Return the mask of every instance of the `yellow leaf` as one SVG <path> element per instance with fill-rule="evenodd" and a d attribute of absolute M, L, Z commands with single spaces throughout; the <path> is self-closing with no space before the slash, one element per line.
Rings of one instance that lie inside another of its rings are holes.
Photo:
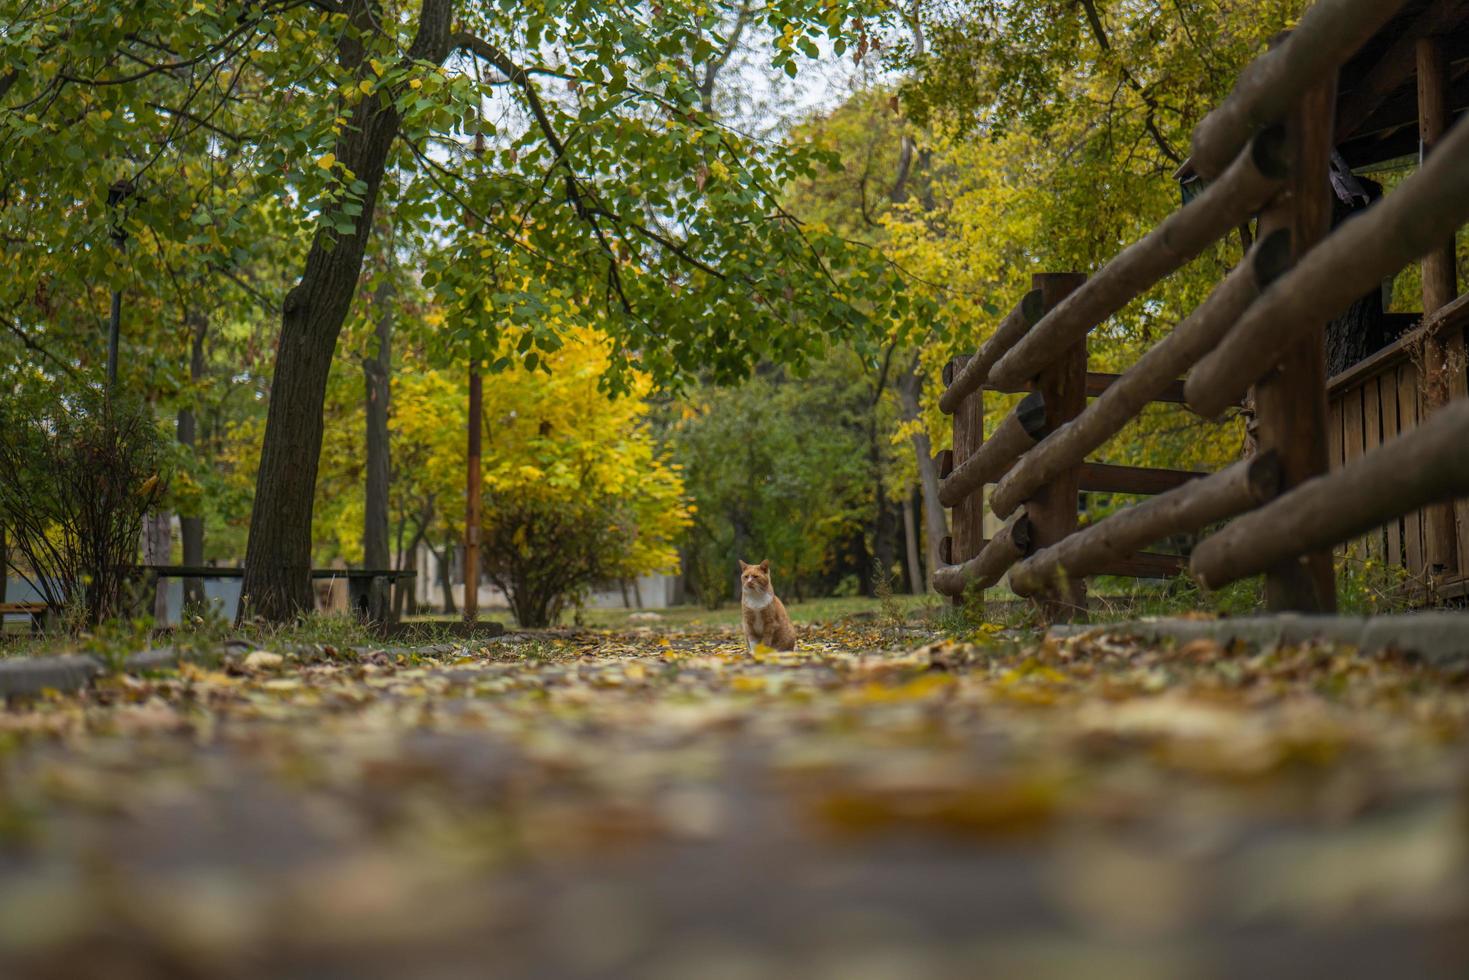
<path fill-rule="evenodd" d="M 337 158 L 333 152 L 328 152 L 317 159 L 317 165 L 324 170 L 330 170 L 335 164 Z"/>
<path fill-rule="evenodd" d="M 267 651 L 258 650 L 250 653 L 243 662 L 244 669 L 251 671 L 267 670 L 280 667 L 285 659 L 279 654 Z"/>

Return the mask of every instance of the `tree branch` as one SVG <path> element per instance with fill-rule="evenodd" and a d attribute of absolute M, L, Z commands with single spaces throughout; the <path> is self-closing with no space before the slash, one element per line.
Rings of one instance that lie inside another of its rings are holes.
<path fill-rule="evenodd" d="M 449 37 L 450 48 L 466 50 L 492 65 L 524 92 L 531 111 L 549 144 L 558 157 L 565 157 L 565 147 L 546 114 L 540 94 L 528 72 L 516 63 L 503 51 L 487 40 L 466 32 L 456 32 Z"/>
<path fill-rule="evenodd" d="M 1148 110 L 1145 120 L 1145 126 L 1160 151 L 1174 164 L 1181 164 L 1183 159 L 1162 134 L 1156 123 L 1156 118 L 1160 105 L 1150 91 L 1137 80 L 1126 66 L 1118 62 L 1117 66 L 1125 83 L 1141 98 Z M 1095 40 L 1104 54 L 1113 54 L 1113 49 L 1093 0 L 1078 0 L 1084 10 Z"/>
<path fill-rule="evenodd" d="M 53 354 L 49 350 L 32 339 L 19 325 L 15 323 L 7 316 L 0 320 L 9 331 L 28 349 L 37 353 L 48 360 L 70 377 L 76 378 L 76 373 L 73 367 Z"/>
<path fill-rule="evenodd" d="M 242 143 L 247 141 L 247 137 L 226 130 L 210 122 L 207 118 L 201 117 L 181 108 L 174 108 L 157 102 L 147 102 L 147 106 L 157 111 L 182 118 L 195 123 L 197 127 L 202 127 L 236 143 Z"/>
<path fill-rule="evenodd" d="M 751 18 L 753 10 L 750 0 L 746 0 L 741 5 L 723 51 L 712 61 L 706 64 L 703 78 L 698 84 L 701 106 L 706 115 L 713 115 L 713 96 L 718 75 L 728 63 L 737 49 L 744 30 Z"/>

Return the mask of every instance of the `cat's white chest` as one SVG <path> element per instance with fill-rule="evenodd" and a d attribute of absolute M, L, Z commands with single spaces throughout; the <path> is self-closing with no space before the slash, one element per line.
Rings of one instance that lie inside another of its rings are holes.
<path fill-rule="evenodd" d="M 773 593 L 757 596 L 745 596 L 743 600 L 749 641 L 752 646 L 764 636 L 764 613 L 774 600 Z"/>

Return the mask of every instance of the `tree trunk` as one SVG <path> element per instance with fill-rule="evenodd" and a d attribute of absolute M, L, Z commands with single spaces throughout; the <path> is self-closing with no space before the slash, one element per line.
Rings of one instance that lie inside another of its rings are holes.
<path fill-rule="evenodd" d="M 148 565 L 168 564 L 171 550 L 171 514 L 166 510 L 159 510 L 148 514 L 144 519 L 143 536 L 144 563 Z M 160 577 L 154 583 L 151 613 L 156 625 L 166 624 L 168 620 L 167 580 Z"/>
<path fill-rule="evenodd" d="M 391 354 L 390 347 L 395 291 L 393 281 L 392 247 L 390 240 L 386 247 L 387 259 L 382 280 L 373 295 L 377 348 L 375 355 L 362 358 L 365 387 L 365 448 L 366 462 L 363 555 L 364 567 L 371 569 L 389 568 L 389 503 L 390 453 L 388 422 L 390 391 Z M 390 591 L 384 580 L 375 579 L 368 595 L 367 619 L 371 622 L 384 622 L 391 618 Z"/>
<path fill-rule="evenodd" d="M 926 566 L 931 572 L 943 564 L 939 556 L 940 541 L 949 533 L 945 511 L 939 500 L 939 476 L 926 426 L 919 424 L 911 436 L 922 496 L 922 509 L 926 541 Z M 916 355 L 908 370 L 900 379 L 897 387 L 905 421 L 921 421 L 920 397 L 924 378 L 918 371 L 918 363 Z M 914 593 L 927 592 L 927 579 L 919 581 Z"/>
<path fill-rule="evenodd" d="M 320 228 L 306 257 L 304 274 L 285 300 L 247 548 L 239 618 L 284 622 L 312 609 L 310 576 L 312 511 L 323 429 L 323 409 L 328 375 L 337 339 L 357 286 L 380 185 L 400 121 L 393 101 L 366 97 L 344 112 L 348 120 L 334 152 L 339 163 L 365 185 L 353 234 L 342 235 Z M 439 63 L 447 56 L 452 13 L 452 0 L 422 0 L 419 28 L 408 56 Z M 339 61 L 349 75 L 363 74 L 365 54 L 358 37 L 374 34 L 382 12 L 372 0 L 352 0 L 338 47 Z M 339 204 L 324 215 L 324 224 L 346 218 Z"/>
<path fill-rule="evenodd" d="M 884 488 L 884 468 L 878 420 L 881 394 L 885 379 L 880 377 L 870 407 L 870 416 L 868 421 L 869 459 L 875 506 L 875 516 L 873 530 L 873 562 L 875 566 L 869 573 L 868 596 L 877 594 L 879 580 L 890 576 L 892 567 L 896 560 L 896 522 Z"/>
<path fill-rule="evenodd" d="M 748 552 L 752 537 L 749 530 L 750 522 L 745 509 L 736 509 L 731 515 L 730 523 L 733 529 L 733 545 L 734 557 L 738 560 L 757 562 L 765 559 Z M 733 577 L 733 594 L 738 600 L 742 590 L 739 565 L 734 564 L 727 573 Z"/>
<path fill-rule="evenodd" d="M 180 515 L 180 524 L 183 564 L 187 566 L 203 566 L 204 522 L 202 515 Z M 191 330 L 190 379 L 196 392 L 205 372 L 205 354 L 204 345 L 208 324 L 208 318 L 197 311 L 190 311 L 187 317 Z M 190 455 L 195 455 L 199 436 L 197 414 L 191 406 L 187 405 L 179 410 L 177 418 L 177 439 Z M 182 610 L 202 607 L 206 601 L 204 582 L 200 579 L 184 579 L 182 583 Z"/>
<path fill-rule="evenodd" d="M 442 552 L 435 551 L 429 548 L 436 560 L 443 599 L 443 610 L 447 615 L 457 615 L 457 609 L 452 592 L 452 583 L 450 573 L 450 558 L 452 553 L 451 546 L 446 545 Z M 467 592 L 471 585 L 466 581 L 465 586 Z"/>
<path fill-rule="evenodd" d="M 922 568 L 919 557 L 919 546 L 913 498 L 913 493 L 904 495 L 901 505 L 906 547 L 908 590 L 910 594 L 921 594 L 925 591 Z"/>

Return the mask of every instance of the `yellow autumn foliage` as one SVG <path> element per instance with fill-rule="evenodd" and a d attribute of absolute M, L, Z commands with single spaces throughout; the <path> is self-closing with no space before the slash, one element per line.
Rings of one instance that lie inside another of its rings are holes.
<path fill-rule="evenodd" d="M 655 443 L 644 422 L 649 381 L 638 375 L 629 394 L 613 398 L 598 389 L 609 358 L 606 338 L 590 328 L 568 328 L 563 347 L 542 357 L 548 371 L 526 369 L 518 363 L 483 380 L 482 478 L 486 535 L 493 533 L 495 508 L 506 502 L 573 511 L 589 500 L 615 503 L 627 552 L 609 557 L 607 566 L 623 577 L 678 569 L 676 539 L 691 518 L 681 475 Z M 436 548 L 462 537 L 467 476 L 467 372 L 434 367 L 422 352 L 411 347 L 398 353 L 390 397 L 390 536 L 396 549 L 423 534 Z M 332 375 L 314 517 L 315 561 L 324 562 L 339 555 L 349 562 L 361 562 L 364 511 L 363 380 L 355 360 L 339 356 Z M 237 463 L 231 480 L 252 488 L 259 424 L 236 427 L 229 435 Z"/>

